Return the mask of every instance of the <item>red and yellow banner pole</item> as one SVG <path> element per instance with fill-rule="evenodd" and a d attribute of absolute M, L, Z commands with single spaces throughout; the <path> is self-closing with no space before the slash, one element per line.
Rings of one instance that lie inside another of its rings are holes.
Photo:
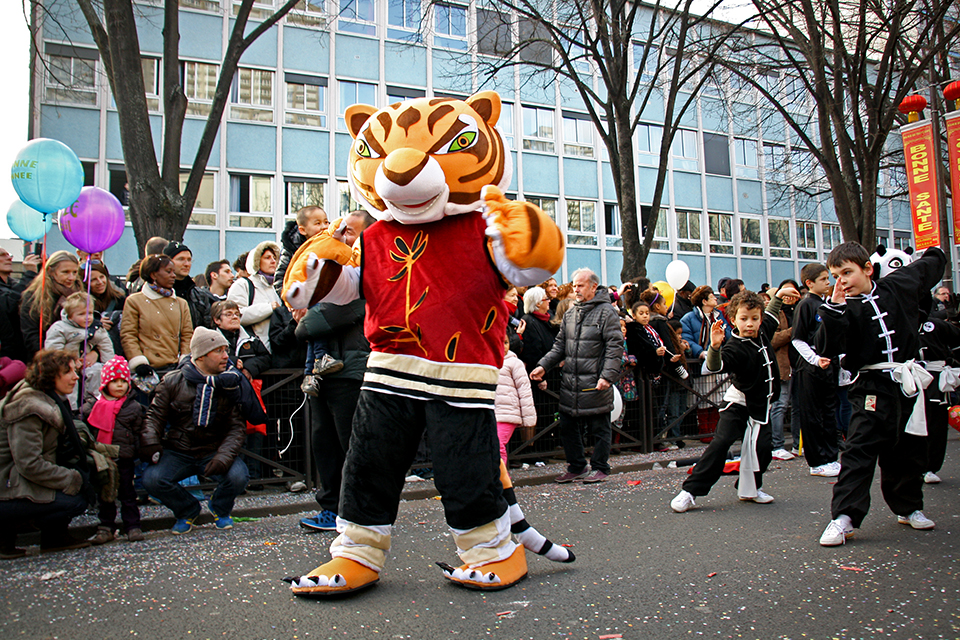
<path fill-rule="evenodd" d="M 935 150 L 932 121 L 920 121 L 920 113 L 927 103 L 922 95 L 910 95 L 900 104 L 899 110 L 908 115 L 908 123 L 900 128 L 902 137 L 916 248 L 920 251 L 932 246 L 940 246 L 940 215 L 938 201 L 937 160 Z"/>
<path fill-rule="evenodd" d="M 951 83 L 943 90 L 945 99 L 954 101 L 955 107 L 954 111 L 944 116 L 946 128 L 947 142 L 949 157 L 949 171 L 952 197 L 951 204 L 953 215 L 954 244 L 960 243 L 960 80 Z"/>

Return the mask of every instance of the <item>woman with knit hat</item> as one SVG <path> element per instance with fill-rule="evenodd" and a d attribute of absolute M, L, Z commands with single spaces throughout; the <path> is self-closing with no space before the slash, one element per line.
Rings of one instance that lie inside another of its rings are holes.
<path fill-rule="evenodd" d="M 22 294 L 20 305 L 20 327 L 24 341 L 26 362 L 30 362 L 36 352 L 41 349 L 43 342 L 42 337 L 53 322 L 60 320 L 61 304 L 70 295 L 82 289 L 77 280 L 78 260 L 74 254 L 62 250 L 55 252 L 48 257 L 41 277 L 36 277 Z"/>
<path fill-rule="evenodd" d="M 246 261 L 246 270 L 250 275 L 246 277 L 238 277 L 228 291 L 227 299 L 237 303 L 241 311 L 241 324 L 249 332 L 255 333 L 262 343 L 272 352 L 270 341 L 270 323 L 275 309 L 281 305 L 280 299 L 273 285 L 280 253 L 279 245 L 272 241 L 265 241 L 258 244 L 248 255 Z"/>
<path fill-rule="evenodd" d="M 116 445 L 120 448 L 117 463 L 119 474 L 118 498 L 121 504 L 122 530 L 130 542 L 143 541 L 136 491 L 134 487 L 134 470 L 139 452 L 139 441 L 143 428 L 144 409 L 131 394 L 131 376 L 126 359 L 121 356 L 116 356 L 105 364 L 101 372 L 100 398 L 86 402 L 82 409 L 82 415 L 91 428 L 91 433 L 99 443 Z M 117 509 L 116 502 L 101 499 L 98 512 L 99 520 L 98 530 L 91 542 L 96 545 L 111 541 L 115 538 Z"/>

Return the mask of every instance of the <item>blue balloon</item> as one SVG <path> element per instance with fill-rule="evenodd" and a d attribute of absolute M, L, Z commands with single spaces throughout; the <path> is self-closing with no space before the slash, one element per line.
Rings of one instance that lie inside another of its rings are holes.
<path fill-rule="evenodd" d="M 7 213 L 7 221 L 8 225 L 15 235 L 26 242 L 34 242 L 44 237 L 52 227 L 54 215 L 50 213 L 44 214 L 17 200 L 12 203 Z"/>
<path fill-rule="evenodd" d="M 52 213 L 70 206 L 77 200 L 84 183 L 84 175 L 82 165 L 74 152 L 60 141 L 42 138 L 38 138 L 31 141 L 21 149 L 14 162 L 11 171 L 11 180 L 14 188 L 21 200 L 32 208 L 45 213 Z"/>

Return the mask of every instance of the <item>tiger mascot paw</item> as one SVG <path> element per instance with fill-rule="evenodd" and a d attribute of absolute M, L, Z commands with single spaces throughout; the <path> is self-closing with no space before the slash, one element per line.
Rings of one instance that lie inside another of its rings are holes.
<path fill-rule="evenodd" d="M 507 589 L 527 577 L 527 566 L 524 547 L 518 545 L 513 553 L 506 559 L 473 568 L 465 565 L 455 568 L 445 563 L 436 563 L 443 571 L 444 577 L 454 583 L 469 589 L 489 591 Z"/>
<path fill-rule="evenodd" d="M 294 596 L 313 598 L 321 598 L 351 593 L 371 586 L 379 581 L 379 573 L 351 559 L 338 557 L 312 571 L 305 576 L 283 578 L 289 583 Z"/>
<path fill-rule="evenodd" d="M 312 295 L 316 288 L 321 272 L 321 262 L 315 253 L 310 253 L 304 261 L 304 271 L 303 280 L 294 281 L 288 288 L 286 292 L 286 299 L 292 309 L 304 309 L 309 308 Z"/>

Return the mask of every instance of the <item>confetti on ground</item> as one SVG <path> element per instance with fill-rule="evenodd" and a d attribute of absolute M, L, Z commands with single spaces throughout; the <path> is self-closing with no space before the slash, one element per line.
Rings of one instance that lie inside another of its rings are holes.
<path fill-rule="evenodd" d="M 511 611 L 510 610 L 506 611 L 498 612 L 494 615 L 498 616 L 505 616 L 510 615 L 515 613 L 515 611 Z"/>
<path fill-rule="evenodd" d="M 628 487 L 629 486 L 637 486 L 641 484 L 641 480 L 632 480 L 627 482 Z"/>
<path fill-rule="evenodd" d="M 599 640 L 610 640 L 620 638 L 622 638 L 622 634 L 606 634 L 608 635 L 603 635 L 599 636 Z"/>
<path fill-rule="evenodd" d="M 848 566 L 840 566 L 840 569 L 844 570 L 860 572 L 865 571 L 863 570 L 865 569 Z"/>
<path fill-rule="evenodd" d="M 573 547 L 573 545 L 569 543 L 562 543 L 561 546 L 566 547 Z"/>
<path fill-rule="evenodd" d="M 712 572 L 707 575 L 708 578 L 711 578 L 717 575 L 717 572 Z"/>
<path fill-rule="evenodd" d="M 266 546 L 274 546 L 280 544 L 276 542 L 266 541 L 263 544 Z"/>
<path fill-rule="evenodd" d="M 232 518 L 236 522 L 257 522 L 262 520 L 258 517 L 247 517 L 237 516 Z"/>
<path fill-rule="evenodd" d="M 583 514 L 587 514 L 591 512 L 588 510 L 582 510 L 581 513 Z"/>
<path fill-rule="evenodd" d="M 66 574 L 66 570 L 58 570 L 60 571 L 48 572 L 41 575 L 40 578 L 41 581 L 47 581 L 59 578 Z"/>

